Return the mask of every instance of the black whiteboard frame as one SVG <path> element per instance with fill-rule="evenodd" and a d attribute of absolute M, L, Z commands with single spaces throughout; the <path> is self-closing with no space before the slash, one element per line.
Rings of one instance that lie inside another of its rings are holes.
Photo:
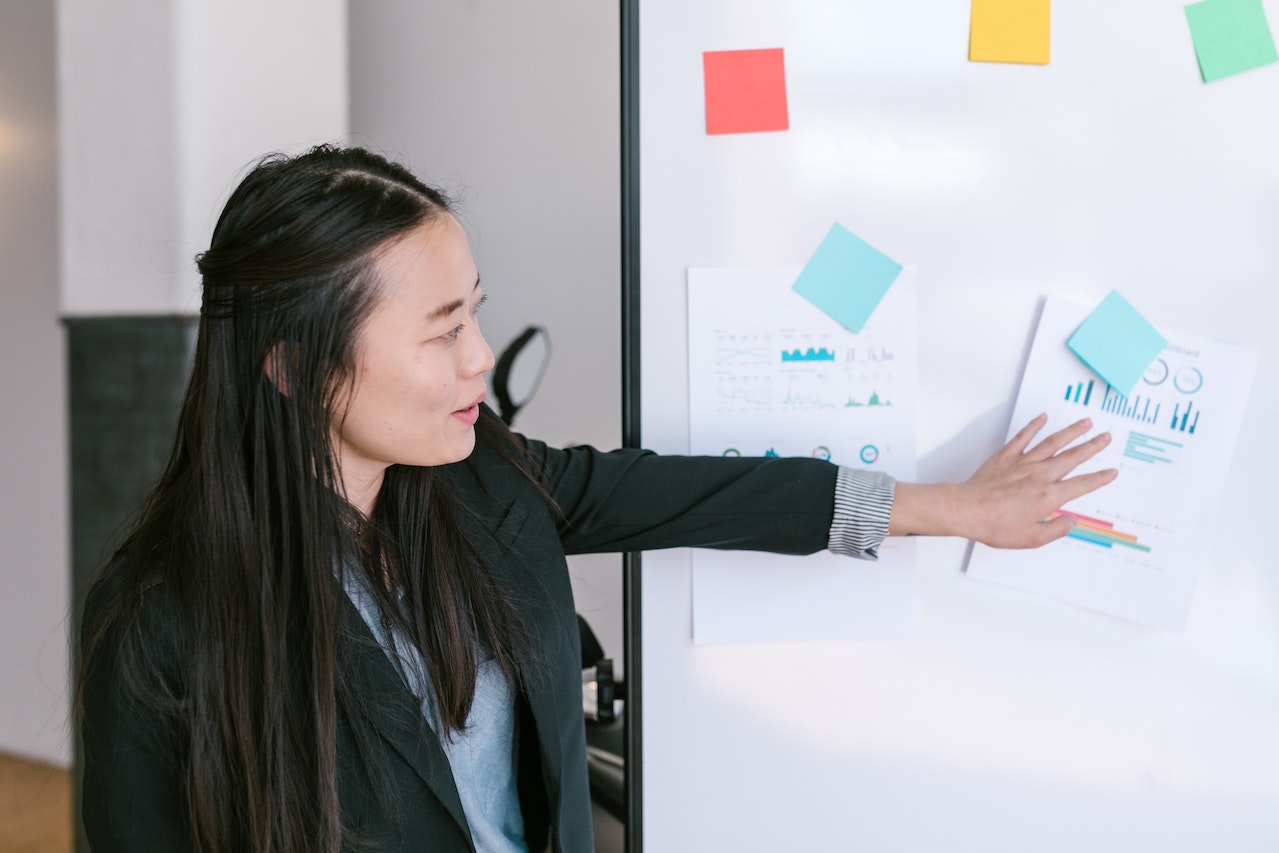
<path fill-rule="evenodd" d="M 640 217 L 639 136 L 639 0 L 620 0 L 620 202 L 622 425 L 622 439 L 624 447 L 642 447 L 640 407 Z M 643 853 L 642 721 L 641 554 L 632 551 L 623 556 L 623 618 L 626 691 L 625 702 L 625 850 L 629 853 Z"/>

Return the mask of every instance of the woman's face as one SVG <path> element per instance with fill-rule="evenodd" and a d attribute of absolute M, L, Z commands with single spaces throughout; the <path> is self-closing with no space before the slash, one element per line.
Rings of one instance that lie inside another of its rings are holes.
<path fill-rule="evenodd" d="M 493 367 L 494 358 L 478 327 L 476 313 L 484 296 L 465 235 L 453 216 L 444 214 L 384 248 L 374 267 L 381 283 L 379 300 L 358 335 L 353 389 L 345 401 L 340 401 L 332 423 L 341 474 L 348 500 L 368 513 L 387 467 L 393 464 L 429 466 L 458 462 L 470 455 L 475 443 L 474 428 L 486 390 L 483 373 Z"/>

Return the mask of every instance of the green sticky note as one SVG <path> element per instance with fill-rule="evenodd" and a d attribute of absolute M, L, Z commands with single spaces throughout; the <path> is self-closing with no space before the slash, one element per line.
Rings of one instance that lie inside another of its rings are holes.
<path fill-rule="evenodd" d="M 1113 289 L 1075 331 L 1066 344 L 1088 367 L 1125 397 L 1131 395 L 1148 367 L 1167 345 L 1167 340 L 1125 299 Z"/>
<path fill-rule="evenodd" d="M 1184 7 L 1203 80 L 1209 82 L 1278 61 L 1279 57 L 1260 0 L 1205 0 Z"/>
<path fill-rule="evenodd" d="M 796 280 L 792 289 L 854 333 L 859 332 L 886 292 L 901 272 L 902 265 L 894 261 L 837 222 L 830 230 Z"/>

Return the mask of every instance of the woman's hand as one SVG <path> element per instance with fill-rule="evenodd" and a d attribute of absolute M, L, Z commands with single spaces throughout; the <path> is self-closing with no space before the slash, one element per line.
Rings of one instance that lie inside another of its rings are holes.
<path fill-rule="evenodd" d="M 1115 468 L 1070 477 L 1066 476 L 1108 445 L 1111 437 L 1106 432 L 1076 446 L 1064 449 L 1091 428 L 1091 421 L 1083 419 L 1051 435 L 1027 449 L 1047 420 L 1043 414 L 1031 421 L 963 483 L 926 485 L 898 483 L 889 528 L 890 535 L 916 534 L 960 536 L 1001 548 L 1034 548 L 1064 536 L 1072 529 L 1074 522 L 1068 516 L 1051 517 L 1064 504 L 1113 481 L 1117 475 Z"/>

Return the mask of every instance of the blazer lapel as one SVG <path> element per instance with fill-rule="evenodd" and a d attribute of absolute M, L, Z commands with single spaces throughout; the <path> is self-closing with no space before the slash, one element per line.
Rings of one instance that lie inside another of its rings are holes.
<path fill-rule="evenodd" d="M 566 747 L 561 729 L 566 719 L 580 721 L 580 705 L 570 708 L 561 708 L 554 680 L 559 662 L 565 657 L 574 656 L 569 648 L 569 639 L 563 633 L 562 621 L 553 604 L 554 599 L 538 574 L 513 557 L 509 542 L 501 542 L 495 538 L 491 541 L 499 548 L 486 554 L 490 569 L 512 593 L 532 625 L 537 625 L 538 656 L 553 664 L 544 677 L 550 680 L 527 691 L 525 697 L 535 723 L 544 779 L 551 782 L 547 790 L 548 803 L 552 815 L 558 815 L 563 784 L 564 754 Z M 578 630 L 574 617 L 573 629 Z"/>
<path fill-rule="evenodd" d="M 343 705 L 354 725 L 368 725 L 408 763 L 453 816 L 466 838 L 470 839 L 470 832 L 449 763 L 440 745 L 438 736 L 425 721 L 418 704 L 351 602 L 343 601 L 343 630 L 349 638 L 338 643 L 337 664 L 348 684 L 348 690 L 364 697 L 367 707 L 375 709 L 372 714 L 357 716 L 357 712 L 344 701 Z"/>

